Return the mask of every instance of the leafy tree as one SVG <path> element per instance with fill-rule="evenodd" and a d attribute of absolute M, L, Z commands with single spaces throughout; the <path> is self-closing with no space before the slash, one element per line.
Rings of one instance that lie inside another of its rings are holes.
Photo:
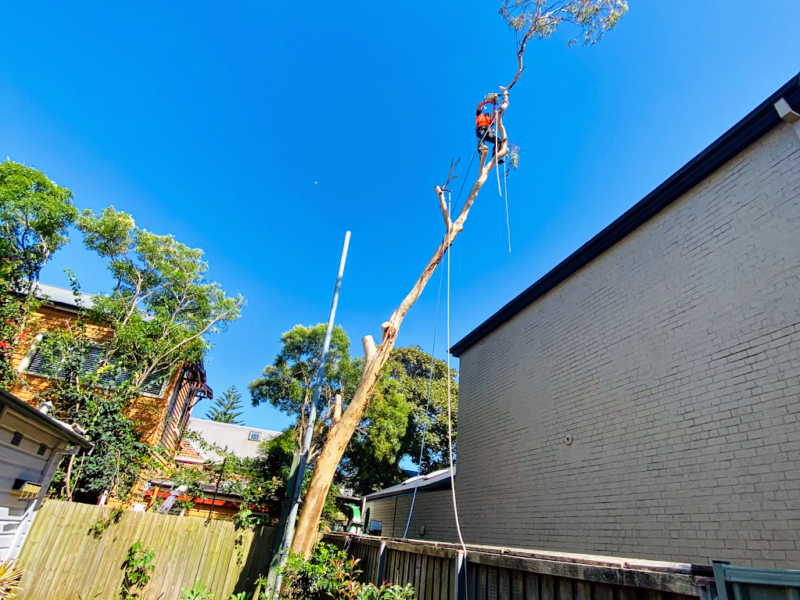
<path fill-rule="evenodd" d="M 326 323 L 308 327 L 297 325 L 281 336 L 282 349 L 272 364 L 264 368 L 263 375 L 249 384 L 253 406 L 268 403 L 284 413 L 296 417 L 296 432 L 298 446 L 304 437 L 307 426 L 307 413 L 313 398 L 313 379 L 319 364 L 326 328 Z M 337 325 L 333 330 L 317 411 L 317 417 L 310 456 L 314 454 L 313 448 L 322 441 L 325 432 L 334 416 L 337 394 L 342 394 L 347 386 L 352 384 L 355 373 L 349 354 L 350 341 L 343 329 Z"/>
<path fill-rule="evenodd" d="M 222 396 L 215 399 L 214 404 L 206 414 L 206 418 L 214 421 L 242 426 L 245 423 L 237 418 L 243 413 L 239 409 L 243 408 L 241 403 L 242 395 L 238 391 L 236 386 L 231 386 Z"/>
<path fill-rule="evenodd" d="M 360 496 L 399 483 L 407 477 L 400 467 L 401 460 L 407 456 L 426 473 L 442 468 L 447 464 L 448 439 L 447 406 L 447 366 L 445 362 L 435 359 L 416 346 L 405 348 L 395 348 L 384 370 L 376 392 L 346 450 L 340 465 L 340 477 Z M 451 370 L 451 400 L 454 436 L 457 427 L 458 385 L 455 380 L 456 372 Z M 422 461 L 420 465 L 423 435 L 425 436 Z M 430 385 L 430 406 L 427 400 Z"/>
<path fill-rule="evenodd" d="M 409 293 L 381 326 L 382 336 L 378 346 L 369 334 L 362 339 L 365 360 L 358 385 L 346 410 L 330 430 L 325 443 L 318 455 L 309 492 L 304 503 L 292 545 L 292 551 L 308 558 L 316 541 L 316 532 L 327 495 L 343 454 L 365 413 L 381 380 L 383 368 L 390 359 L 403 320 L 424 289 L 439 264 L 463 228 L 470 211 L 489 175 L 509 153 L 508 137 L 503 120 L 509 105 L 509 90 L 517 83 L 524 69 L 523 58 L 528 42 L 534 38 L 544 39 L 552 35 L 563 25 L 573 25 L 581 31 L 581 37 L 586 44 L 593 44 L 600 40 L 606 32 L 613 28 L 627 11 L 629 4 L 624 0 L 502 0 L 500 14 L 517 36 L 517 68 L 513 79 L 506 87 L 500 87 L 499 106 L 494 114 L 497 140 L 494 155 L 488 158 L 488 147 L 481 145 L 477 177 L 453 222 L 449 209 L 445 191 L 454 178 L 452 165 L 444 185 L 434 187 L 445 226 L 444 236 Z M 511 156 L 512 165 L 518 162 Z"/>
<path fill-rule="evenodd" d="M 20 284 L 26 279 L 30 286 L 36 282 L 42 269 L 53 253 L 69 241 L 66 229 L 78 218 L 77 210 L 72 203 L 73 193 L 67 188 L 58 186 L 41 171 L 8 160 L 0 164 L 0 257 L 15 264 L 18 280 L 13 283 Z"/>
<path fill-rule="evenodd" d="M 77 210 L 72 203 L 73 195 L 71 191 L 54 183 L 41 171 L 8 160 L 0 164 L 0 385 L 9 385 L 16 377 L 10 366 L 11 355 L 19 342 L 24 341 L 30 321 L 37 304 L 34 297 L 35 285 L 42 269 L 54 252 L 68 242 L 67 230 L 77 217 Z"/>
<path fill-rule="evenodd" d="M 210 347 L 207 335 L 224 331 L 230 323 L 239 318 L 245 303 L 241 295 L 229 297 L 217 283 L 206 278 L 208 267 L 201 249 L 193 249 L 177 241 L 170 235 L 158 235 L 137 227 L 132 216 L 109 207 L 97 215 L 85 210 L 78 220 L 78 227 L 84 234 L 86 247 L 109 259 L 108 267 L 117 283 L 109 296 L 95 295 L 92 312 L 95 320 L 112 324 L 113 335 L 100 362 L 101 367 L 114 363 L 133 373 L 133 385 L 138 388 L 154 373 L 167 378 L 175 367 L 185 362 L 199 362 Z"/>

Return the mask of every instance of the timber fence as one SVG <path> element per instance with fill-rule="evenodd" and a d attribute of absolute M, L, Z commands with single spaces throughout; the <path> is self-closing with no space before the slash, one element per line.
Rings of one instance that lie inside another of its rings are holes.
<path fill-rule="evenodd" d="M 696 600 L 698 596 L 698 577 L 709 576 L 712 568 L 687 564 L 613 558 L 552 552 L 545 552 L 467 545 L 466 561 L 460 545 L 329 533 L 323 536 L 323 540 L 347 551 L 350 556 L 360 559 L 363 581 L 378 584 L 385 582 L 404 586 L 409 583 L 414 587 L 416 600 Z"/>
<path fill-rule="evenodd" d="M 111 522 L 112 508 L 48 500 L 40 510 L 29 533 L 18 561 L 24 572 L 19 600 L 109 600 L 118 597 L 124 575 L 123 565 L 130 547 L 139 541 L 145 549 L 152 548 L 155 552 L 153 577 L 140 595 L 140 600 L 176 600 L 182 597 L 181 587 L 191 588 L 197 579 L 212 592 L 216 600 L 227 600 L 232 593 L 255 591 L 255 581 L 268 567 L 275 533 L 275 528 L 261 527 L 237 529 L 233 522 L 128 511 L 124 511 L 117 522 Z"/>

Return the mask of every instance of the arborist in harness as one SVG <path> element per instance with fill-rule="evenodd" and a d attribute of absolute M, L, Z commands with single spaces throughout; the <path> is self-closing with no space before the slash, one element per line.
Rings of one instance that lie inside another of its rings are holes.
<path fill-rule="evenodd" d="M 478 104 L 476 114 L 476 134 L 479 149 L 487 142 L 493 144 L 493 152 L 492 156 L 496 155 L 498 142 L 496 135 L 492 128 L 495 118 L 496 106 L 498 99 L 498 94 L 491 93 L 486 96 L 483 102 Z M 488 105 L 492 105 L 490 111 L 484 112 Z M 505 160 L 501 158 L 497 164 L 503 164 Z"/>

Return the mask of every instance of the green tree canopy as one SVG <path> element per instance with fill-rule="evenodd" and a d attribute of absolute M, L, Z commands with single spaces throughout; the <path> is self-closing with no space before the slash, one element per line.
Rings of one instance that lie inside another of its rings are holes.
<path fill-rule="evenodd" d="M 245 423 L 237 418 L 243 413 L 239 410 L 243 408 L 241 403 L 242 397 L 235 386 L 230 386 L 222 396 L 215 399 L 213 405 L 206 414 L 206 418 L 214 421 L 237 425 L 242 425 Z"/>
<path fill-rule="evenodd" d="M 339 478 L 360 496 L 398 483 L 407 477 L 400 467 L 400 462 L 408 455 L 424 474 L 448 466 L 447 365 L 416 346 L 394 349 L 390 359 L 384 368 L 374 396 L 341 461 Z M 454 445 L 456 438 L 458 403 L 457 373 L 450 369 Z M 423 435 L 426 443 L 420 464 Z M 426 412 L 430 387 L 430 404 Z"/>
<path fill-rule="evenodd" d="M 95 295 L 92 313 L 96 320 L 113 324 L 113 338 L 107 347 L 100 366 L 113 362 L 135 374 L 133 380 L 138 387 L 152 374 L 169 375 L 175 366 L 187 361 L 198 362 L 209 348 L 208 334 L 224 331 L 230 323 L 239 318 L 245 302 L 241 295 L 229 297 L 218 283 L 207 278 L 208 265 L 203 259 L 203 250 L 191 248 L 179 242 L 171 235 L 158 235 L 137 227 L 131 216 L 110 207 L 97 215 L 87 210 L 78 219 L 78 227 L 84 234 L 86 247 L 109 260 L 108 267 L 117 283 L 111 295 Z"/>
<path fill-rule="evenodd" d="M 0 164 L 0 257 L 5 262 L 14 263 L 14 271 L 19 279 L 15 284 L 20 285 L 24 279 L 31 283 L 38 280 L 41 270 L 53 253 L 68 242 L 68 227 L 76 220 L 78 213 L 72 202 L 73 194 L 69 189 L 57 185 L 42 172 L 9 160 Z"/>
<path fill-rule="evenodd" d="M 271 365 L 266 366 L 261 376 L 249 384 L 253 406 L 267 403 L 297 419 L 296 431 L 299 441 L 303 438 L 307 423 L 308 410 L 313 397 L 313 380 L 319 364 L 326 330 L 326 323 L 308 327 L 297 325 L 281 336 L 282 349 Z M 337 325 L 333 330 L 317 411 L 317 419 L 312 446 L 317 444 L 333 416 L 336 394 L 347 394 L 346 389 L 352 384 L 355 375 L 349 352 L 350 341 L 343 329 Z"/>

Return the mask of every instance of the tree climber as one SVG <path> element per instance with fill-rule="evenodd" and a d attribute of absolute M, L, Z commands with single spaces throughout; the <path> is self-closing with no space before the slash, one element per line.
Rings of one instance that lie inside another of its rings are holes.
<path fill-rule="evenodd" d="M 498 141 L 494 131 L 492 131 L 492 126 L 495 120 L 496 105 L 498 100 L 498 94 L 491 93 L 486 96 L 484 101 L 478 104 L 476 114 L 476 136 L 478 140 L 478 148 L 485 147 L 484 141 L 493 144 L 493 157 L 497 152 Z M 491 112 L 484 112 L 484 109 L 491 104 Z M 505 160 L 501 158 L 497 164 L 503 164 Z"/>

